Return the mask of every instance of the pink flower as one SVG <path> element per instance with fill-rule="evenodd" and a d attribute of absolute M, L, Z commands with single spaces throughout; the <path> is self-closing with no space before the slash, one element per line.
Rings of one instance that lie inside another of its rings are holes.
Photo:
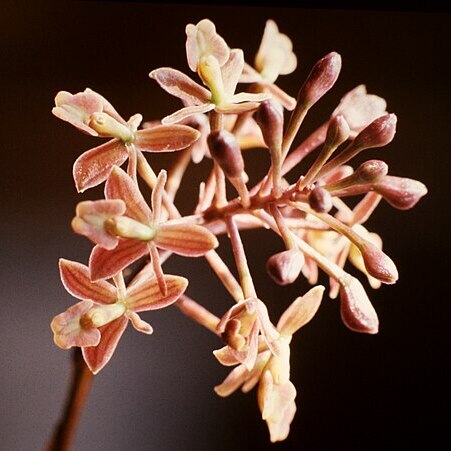
<path fill-rule="evenodd" d="M 55 116 L 73 125 L 84 133 L 94 136 L 114 138 L 107 142 L 85 152 L 75 161 L 73 168 L 73 175 L 77 190 L 82 192 L 105 181 L 114 165 L 121 166 L 129 157 L 136 158 L 136 150 L 148 152 L 165 152 L 179 150 L 187 147 L 194 143 L 200 136 L 199 132 L 185 125 L 160 126 L 144 130 L 137 130 L 143 118 L 139 113 L 131 117 L 128 122 L 123 119 L 106 99 L 99 94 L 88 88 L 84 91 L 74 95 L 64 91 L 60 91 L 55 98 L 55 106 L 52 111 Z"/>
<path fill-rule="evenodd" d="M 161 192 L 163 188 L 165 177 L 164 171 L 160 174 L 158 183 L 153 192 L 152 199 L 153 209 L 149 207 L 134 181 L 121 169 L 116 166 L 112 169 L 105 186 L 105 194 L 106 200 L 81 202 L 77 208 L 77 214 L 72 223 L 74 230 L 78 233 L 86 236 L 92 241 L 97 244 L 92 251 L 89 264 L 93 280 L 105 279 L 113 276 L 132 263 L 150 252 L 153 259 L 158 258 L 158 254 L 151 251 L 153 246 L 172 251 L 180 255 L 194 257 L 200 256 L 218 246 L 218 242 L 215 236 L 203 226 L 191 224 L 178 220 L 160 221 L 161 202 Z"/>
<path fill-rule="evenodd" d="M 55 343 L 64 350 L 74 346 L 82 348 L 82 353 L 87 365 L 94 374 L 98 373 L 109 361 L 130 319 L 134 329 L 150 335 L 153 331 L 151 326 L 140 318 L 137 312 L 154 310 L 166 307 L 173 303 L 183 294 L 189 282 L 185 278 L 171 275 L 164 275 L 167 288 L 166 294 L 162 296 L 156 278 L 151 276 L 146 268 L 126 287 L 115 279 L 116 286 L 102 280 L 91 282 L 89 268 L 82 264 L 61 258 L 59 263 L 61 279 L 67 291 L 81 301 L 62 313 L 54 317 L 51 323 Z"/>
<path fill-rule="evenodd" d="M 271 443 L 287 439 L 296 408 L 295 400 L 296 396 L 296 390 L 290 379 L 290 344 L 293 334 L 311 320 L 320 306 L 324 290 L 324 286 L 316 286 L 303 296 L 296 299 L 281 316 L 277 325 L 278 336 L 277 343 L 278 351 L 276 355 L 267 347 L 265 342 L 261 339 L 258 348 L 258 354 L 253 367 L 249 368 L 224 348 L 213 352 L 222 365 L 230 366 L 238 364 L 221 384 L 215 387 L 215 392 L 222 397 L 228 396 L 240 387 L 245 394 L 258 384 L 258 402 L 262 417 L 266 421 L 270 434 Z"/>

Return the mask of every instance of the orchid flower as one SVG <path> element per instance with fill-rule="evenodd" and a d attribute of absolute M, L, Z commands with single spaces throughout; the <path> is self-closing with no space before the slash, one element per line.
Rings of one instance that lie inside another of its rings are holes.
<path fill-rule="evenodd" d="M 271 442 L 284 441 L 288 435 L 291 423 L 296 411 L 295 399 L 296 395 L 296 389 L 290 380 L 290 344 L 293 334 L 311 320 L 319 308 L 324 290 L 324 286 L 316 286 L 303 296 L 296 299 L 281 316 L 277 325 L 279 336 L 277 340 L 278 354 L 271 352 L 264 341 L 260 340 L 255 364 L 251 369 L 241 362 L 231 353 L 220 350 L 213 352 L 217 359 L 225 366 L 239 365 L 233 369 L 224 381 L 213 389 L 217 394 L 223 397 L 229 396 L 241 386 L 243 392 L 247 393 L 258 384 L 258 402 L 262 417 L 267 423 Z"/>
<path fill-rule="evenodd" d="M 186 278 L 170 275 L 164 275 L 167 291 L 165 295 L 161 294 L 158 283 L 155 277 L 141 277 L 139 273 L 126 289 L 123 279 L 119 277 L 114 279 L 115 285 L 103 280 L 91 281 L 89 268 L 82 264 L 61 258 L 59 264 L 61 279 L 67 291 L 81 301 L 71 307 L 64 312 L 54 317 L 51 323 L 55 343 L 62 349 L 68 349 L 75 346 L 81 347 L 84 359 L 90 370 L 96 375 L 106 365 L 112 356 L 121 337 L 127 326 L 129 319 L 135 329 L 146 334 L 152 334 L 153 328 L 139 317 L 138 312 L 161 309 L 174 303 L 184 292 L 188 284 Z"/>
<path fill-rule="evenodd" d="M 178 220 L 160 221 L 162 191 L 166 177 L 165 171 L 161 172 L 152 194 L 152 209 L 149 207 L 134 181 L 120 167 L 114 166 L 105 185 L 105 200 L 81 202 L 77 207 L 77 214 L 72 223 L 74 231 L 87 237 L 96 244 L 92 251 L 89 264 L 93 280 L 105 279 L 114 275 L 149 252 L 157 265 L 158 256 L 157 248 L 169 250 L 183 256 L 198 257 L 218 246 L 218 242 L 215 236 L 203 226 L 191 224 Z M 155 266 L 155 271 L 158 278 L 161 271 Z"/>
<path fill-rule="evenodd" d="M 162 124 L 170 124 L 179 122 L 195 114 L 208 112 L 213 110 L 219 113 L 230 114 L 239 114 L 257 109 L 260 102 L 271 96 L 265 93 L 256 94 L 243 92 L 235 94 L 236 87 L 244 66 L 244 57 L 241 49 L 232 49 L 226 62 L 222 67 L 213 54 L 203 58 L 199 64 L 199 69 L 203 82 L 209 89 L 203 87 L 178 70 L 167 67 L 156 69 L 149 73 L 150 78 L 155 79 L 162 88 L 169 93 L 187 102 L 189 105 L 162 119 Z"/>
<path fill-rule="evenodd" d="M 55 98 L 55 106 L 52 111 L 55 116 L 71 124 L 84 133 L 92 136 L 113 138 L 107 142 L 85 152 L 75 161 L 73 168 L 73 175 L 78 193 L 82 192 L 105 181 L 114 165 L 121 166 L 129 157 L 132 169 L 136 165 L 137 151 L 152 152 L 164 152 L 180 150 L 193 144 L 200 136 L 199 132 L 187 126 L 182 125 L 160 126 L 145 130 L 137 130 L 142 120 L 142 115 L 136 114 L 126 122 L 103 96 L 88 88 L 84 91 L 74 95 L 65 91 L 60 91 Z"/>
<path fill-rule="evenodd" d="M 286 35 L 279 32 L 277 25 L 273 20 L 268 20 L 266 23 L 261 43 L 254 61 L 254 68 L 246 63 L 242 74 L 239 81 L 243 83 L 257 83 L 270 92 L 277 101 L 290 111 L 294 109 L 296 104 L 296 99 L 290 96 L 278 87 L 275 83 L 279 75 L 286 75 L 291 73 L 297 68 L 297 58 L 292 49 L 293 45 L 291 39 Z"/>

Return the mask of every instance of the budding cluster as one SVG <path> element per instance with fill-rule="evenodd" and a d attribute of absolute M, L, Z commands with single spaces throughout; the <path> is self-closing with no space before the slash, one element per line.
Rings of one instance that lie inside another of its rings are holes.
<path fill-rule="evenodd" d="M 365 150 L 387 146 L 395 137 L 397 116 L 387 113 L 385 100 L 369 93 L 362 84 L 346 94 L 328 119 L 296 148 L 293 143 L 309 110 L 333 87 L 341 71 L 342 57 L 334 51 L 321 58 L 314 66 L 294 99 L 275 84 L 278 77 L 293 72 L 298 64 L 289 37 L 279 31 L 274 21 L 268 21 L 253 66 L 245 62 L 243 50 L 230 48 L 208 18 L 186 27 L 186 53 L 189 67 L 198 81 L 171 67 L 153 69 L 149 75 L 160 87 L 183 102 L 182 108 L 157 122 L 143 122 L 141 113 L 124 120 L 105 98 L 89 88 L 75 95 L 62 90 L 56 96 L 53 114 L 86 134 L 108 140 L 77 157 L 72 172 L 78 193 L 104 183 L 104 199 L 79 202 L 71 224 L 73 231 L 94 243 L 87 265 L 62 258 L 59 264 L 61 279 L 67 291 L 80 301 L 51 320 L 55 343 L 61 348 L 80 347 L 90 371 L 97 374 L 110 360 L 129 321 L 136 330 L 150 335 L 154 329 L 137 314 L 174 305 L 220 337 L 224 345 L 213 353 L 222 365 L 235 367 L 215 392 L 226 397 L 240 387 L 244 393 L 257 386 L 258 404 L 273 443 L 287 438 L 296 409 L 296 389 L 290 379 L 290 345 L 294 333 L 312 319 L 320 305 L 325 287 L 316 286 L 290 304 L 276 324 L 271 321 L 266 304 L 254 286 L 240 230 L 264 227 L 281 237 L 280 248 L 266 260 L 266 273 L 277 285 L 317 283 L 319 268 L 330 277 L 329 297 L 340 297 L 341 321 L 352 331 L 371 334 L 378 333 L 378 318 L 362 283 L 343 269 L 348 260 L 366 277 L 372 288 L 398 281 L 398 267 L 382 249 L 382 239 L 363 226 L 382 199 L 399 210 L 411 209 L 428 190 L 421 182 L 390 175 L 387 163 L 373 158 L 354 168 L 351 160 Z M 202 305 L 187 297 L 188 280 L 180 275 L 167 274 L 162 265 L 172 255 L 205 258 L 230 295 L 232 303 L 219 318 Z M 199 186 L 199 198 L 191 214 L 182 216 L 173 202 L 191 160 L 197 163 L 205 158 L 211 171 Z M 251 147 L 266 147 L 271 160 L 265 177 L 250 188 L 242 153 Z M 179 152 L 171 169 L 155 173 L 145 153 Z M 227 233 L 233 253 L 238 279 L 219 254 L 217 234 Z M 316 151 L 316 157 L 308 169 L 300 165 L 305 156 Z M 143 182 L 153 191 L 149 204 L 140 189 Z M 343 199 L 359 195 L 363 196 L 352 209 Z M 291 185 L 283 176 L 295 168 L 297 181 Z M 229 199 L 227 185 L 231 183 L 237 195 Z M 238 84 L 246 84 L 246 89 L 236 93 Z M 141 269 L 135 274 L 134 263 L 141 262 Z"/>

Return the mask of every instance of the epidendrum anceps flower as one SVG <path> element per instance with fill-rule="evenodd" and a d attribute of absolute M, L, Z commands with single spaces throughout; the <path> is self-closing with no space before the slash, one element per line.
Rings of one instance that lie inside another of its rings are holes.
<path fill-rule="evenodd" d="M 51 323 L 55 343 L 62 348 L 81 347 L 84 359 L 91 371 L 96 374 L 108 363 L 129 321 L 136 330 L 148 334 L 153 332 L 152 327 L 138 316 L 138 312 L 160 309 L 168 306 L 175 302 L 184 292 L 188 284 L 187 280 L 182 277 L 171 275 L 164 275 L 167 288 L 166 294 L 162 295 L 156 278 L 149 275 L 146 266 L 142 271 L 146 271 L 145 278 L 140 272 L 126 288 L 123 279 L 114 279 L 116 286 L 104 280 L 91 281 L 89 268 L 82 264 L 61 258 L 59 263 L 61 279 L 67 291 L 81 301 L 71 307 L 64 312 L 54 317 Z"/>
<path fill-rule="evenodd" d="M 192 128 L 184 125 L 160 126 L 151 129 L 137 130 L 143 118 L 140 114 L 133 115 L 127 123 L 103 96 L 88 88 L 84 91 L 74 95 L 65 91 L 60 91 L 55 98 L 55 106 L 52 111 L 55 116 L 70 123 L 83 132 L 92 136 L 114 138 L 107 142 L 85 152 L 74 162 L 73 174 L 77 190 L 82 192 L 105 181 L 114 165 L 122 165 L 128 158 L 136 160 L 136 149 L 147 152 L 164 152 L 180 150 L 193 144 L 200 136 L 199 132 Z"/>
<path fill-rule="evenodd" d="M 265 342 L 260 340 L 258 348 L 258 355 L 254 366 L 250 369 L 233 356 L 216 350 L 214 354 L 223 365 L 228 366 L 237 365 L 222 383 L 214 388 L 216 393 L 223 397 L 229 396 L 241 386 L 243 392 L 247 393 L 258 384 L 258 402 L 262 417 L 266 422 L 269 430 L 271 442 L 284 441 L 288 435 L 291 423 L 296 411 L 296 389 L 290 379 L 290 344 L 293 334 L 312 319 L 320 305 L 324 290 L 324 286 L 316 286 L 303 296 L 296 299 L 281 316 L 277 325 L 277 330 L 279 334 L 277 341 L 278 352 L 275 354 L 269 350 Z"/>
<path fill-rule="evenodd" d="M 155 247 L 172 251 L 180 255 L 195 257 L 200 256 L 218 246 L 218 242 L 215 236 L 203 226 L 185 223 L 181 220 L 171 220 L 160 222 L 161 200 L 161 193 L 165 179 L 165 172 L 160 173 L 159 180 L 152 194 L 152 209 L 148 206 L 136 184 L 123 170 L 115 166 L 108 177 L 105 187 L 105 200 L 81 202 L 77 207 L 77 215 L 71 224 L 76 232 L 86 236 L 96 244 L 90 256 L 90 263 L 91 277 L 95 280 L 111 277 L 138 259 L 150 252 L 152 259 L 159 259 Z"/>
<path fill-rule="evenodd" d="M 181 99 L 187 106 L 163 119 L 161 123 L 166 124 L 178 122 L 194 114 L 207 112 L 213 110 L 219 113 L 234 114 L 239 114 L 257 109 L 260 101 L 267 99 L 270 95 L 263 93 L 250 93 L 244 92 L 235 94 L 236 87 L 244 67 L 244 58 L 242 49 L 230 49 L 225 42 L 216 32 L 214 24 L 205 18 L 196 25 L 189 24 L 186 29 L 187 37 L 186 48 L 189 67 L 199 75 L 207 89 L 200 85 L 178 70 L 166 67 L 153 70 L 149 76 L 157 81 L 161 87 L 169 93 Z"/>
<path fill-rule="evenodd" d="M 245 83 L 258 83 L 269 91 L 273 96 L 277 100 L 288 110 L 293 110 L 297 100 L 287 94 L 274 84 L 279 75 L 286 75 L 291 73 L 297 68 L 297 58 L 292 49 L 293 47 L 291 39 L 286 35 L 279 32 L 277 25 L 273 20 L 267 20 L 261 43 L 254 61 L 254 68 L 248 64 L 245 64 L 242 76 L 239 81 Z"/>

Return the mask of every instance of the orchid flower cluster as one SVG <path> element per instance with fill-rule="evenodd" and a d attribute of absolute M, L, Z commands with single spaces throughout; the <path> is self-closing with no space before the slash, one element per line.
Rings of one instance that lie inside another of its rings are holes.
<path fill-rule="evenodd" d="M 275 22 L 268 19 L 253 65 L 246 63 L 242 49 L 230 48 L 208 18 L 186 26 L 186 52 L 189 69 L 199 78 L 199 82 L 171 67 L 153 69 L 149 75 L 163 89 L 183 102 L 182 108 L 159 121 L 144 122 L 140 113 L 125 120 L 103 96 L 90 89 L 74 94 L 64 91 L 57 93 L 53 114 L 87 134 L 108 141 L 83 153 L 75 162 L 72 173 L 78 193 L 104 183 L 105 199 L 79 202 L 72 224 L 73 231 L 89 239 L 94 245 L 87 265 L 61 258 L 58 266 L 65 289 L 79 301 L 51 321 L 55 344 L 62 348 L 80 347 L 87 366 L 95 375 L 109 362 L 129 321 L 136 330 L 150 335 L 153 329 L 138 313 L 177 305 L 184 313 L 219 336 L 224 345 L 212 353 L 221 365 L 234 367 L 224 381 L 213 389 L 224 398 L 240 388 L 245 393 L 257 386 L 259 410 L 267 425 L 272 443 L 286 439 L 296 410 L 296 389 L 290 379 L 290 347 L 293 335 L 313 318 L 321 303 L 325 287 L 317 284 L 320 269 L 329 276 L 329 297 L 339 298 L 342 323 L 353 331 L 371 334 L 378 333 L 378 317 L 360 280 L 343 269 L 348 260 L 363 274 L 372 288 L 397 282 L 398 272 L 394 262 L 383 252 L 381 237 L 363 226 L 382 199 L 399 210 L 411 209 L 428 190 L 418 181 L 389 174 L 386 162 L 371 159 L 354 168 L 348 162 L 366 149 L 384 147 L 394 139 L 397 117 L 387 112 L 385 99 L 367 92 L 363 84 L 346 93 L 328 119 L 297 146 L 292 145 L 309 110 L 334 86 L 341 69 L 341 55 L 332 51 L 316 63 L 294 99 L 275 84 L 279 76 L 293 73 L 298 63 L 289 37 L 280 32 Z M 281 237 L 281 250 L 269 258 L 264 269 L 277 285 L 288 285 L 303 277 L 314 287 L 293 301 L 275 324 L 254 285 L 240 233 L 241 229 L 265 228 Z M 173 254 L 205 258 L 230 295 L 231 306 L 218 317 L 186 294 L 188 280 L 180 275 L 166 274 L 162 265 Z M 191 215 L 181 216 L 174 200 L 188 166 L 206 159 L 212 170 L 199 187 L 199 197 Z M 271 162 L 265 177 L 250 188 L 242 153 L 250 148 L 267 148 Z M 179 152 L 170 170 L 154 173 L 145 153 Z M 219 234 L 228 234 L 237 270 L 229 268 L 217 251 Z M 316 157 L 308 168 L 301 168 L 304 158 L 315 151 Z M 343 199 L 351 196 L 362 196 L 352 209 Z M 144 183 L 152 191 L 149 204 L 141 188 Z M 284 175 L 295 169 L 295 183 L 289 183 Z"/>

